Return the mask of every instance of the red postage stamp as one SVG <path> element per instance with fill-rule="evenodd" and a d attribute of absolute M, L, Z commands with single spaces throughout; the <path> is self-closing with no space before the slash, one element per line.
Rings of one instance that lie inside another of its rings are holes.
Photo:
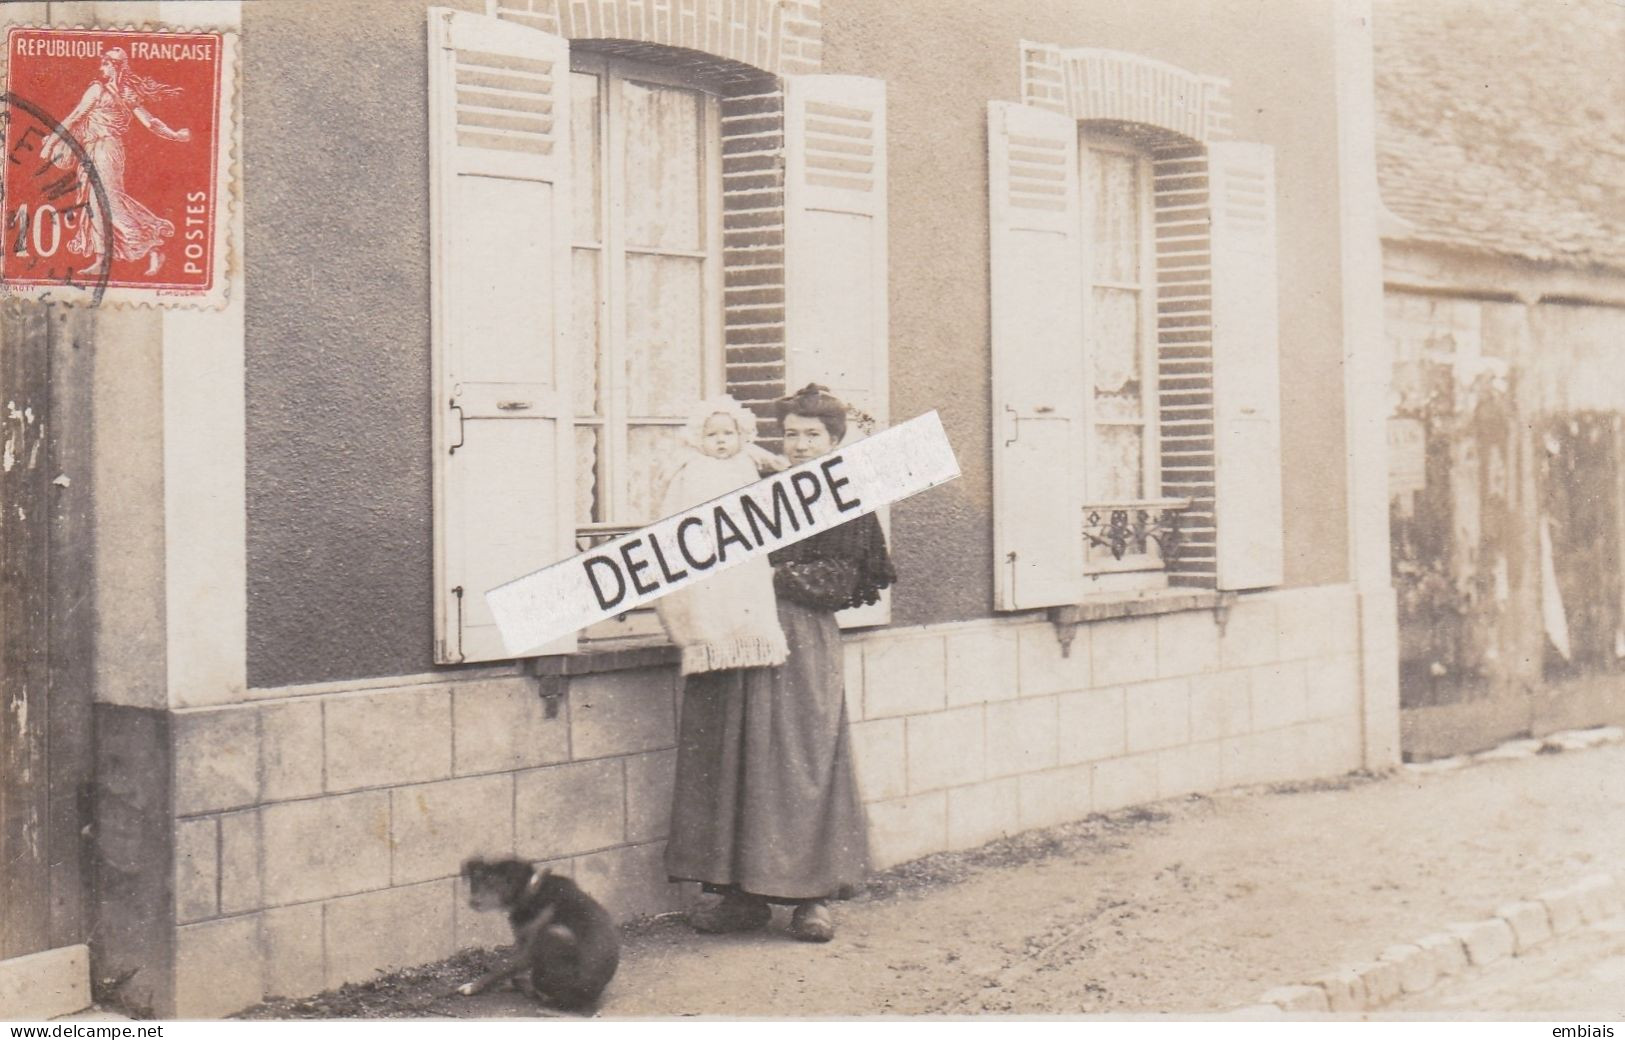
<path fill-rule="evenodd" d="M 227 38 L 220 33 L 13 27 L 7 37 L 3 251 L 0 274 L 7 290 L 53 300 L 89 295 L 95 300 L 185 303 L 224 297 L 226 219 L 222 166 L 229 161 L 230 126 L 221 110 L 229 97 Z"/>

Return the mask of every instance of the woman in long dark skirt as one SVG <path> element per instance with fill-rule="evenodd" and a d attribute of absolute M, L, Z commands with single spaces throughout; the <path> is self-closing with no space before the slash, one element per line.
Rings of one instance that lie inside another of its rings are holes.
<path fill-rule="evenodd" d="M 686 678 L 679 730 L 672 825 L 665 860 L 671 879 L 698 881 L 711 896 L 688 914 L 693 927 L 704 932 L 749 931 L 769 923 L 771 902 L 795 905 L 790 931 L 799 940 L 821 943 L 834 937 L 828 898 L 861 882 L 868 867 L 866 826 L 854 779 L 844 695 L 844 658 L 835 612 L 872 602 L 896 579 L 877 518 L 870 514 L 771 553 L 779 619 L 789 646 L 789 659 L 781 666 L 698 673 Z M 822 387 L 811 385 L 779 402 L 786 454 L 793 465 L 818 457 L 838 445 L 846 433 L 846 406 Z"/>

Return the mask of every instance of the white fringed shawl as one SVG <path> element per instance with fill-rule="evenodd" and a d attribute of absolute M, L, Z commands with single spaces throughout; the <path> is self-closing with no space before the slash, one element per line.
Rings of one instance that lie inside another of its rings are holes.
<path fill-rule="evenodd" d="M 672 641 L 682 649 L 681 673 L 686 674 L 730 669 L 771 666 L 783 663 L 788 655 L 785 637 L 778 621 L 771 563 L 764 556 L 731 568 L 656 601 L 656 611 Z M 668 516 L 755 482 L 759 475 L 745 450 L 729 459 L 712 458 L 690 449 L 682 452 L 660 495 L 659 516 Z"/>

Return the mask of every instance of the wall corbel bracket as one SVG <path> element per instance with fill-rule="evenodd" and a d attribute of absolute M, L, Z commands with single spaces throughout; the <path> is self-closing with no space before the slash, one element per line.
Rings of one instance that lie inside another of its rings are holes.
<path fill-rule="evenodd" d="M 539 695 L 543 702 L 545 719 L 554 719 L 558 717 L 560 704 L 568 694 L 570 679 L 569 675 L 539 675 L 535 677 Z"/>

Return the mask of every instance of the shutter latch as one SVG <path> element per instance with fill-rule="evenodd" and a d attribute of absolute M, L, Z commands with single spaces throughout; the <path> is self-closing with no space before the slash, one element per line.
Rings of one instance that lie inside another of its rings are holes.
<path fill-rule="evenodd" d="M 454 586 L 451 591 L 456 601 L 457 623 L 457 643 L 458 649 L 457 664 L 466 661 L 466 654 L 463 647 L 464 617 L 463 603 L 464 599 L 464 589 L 462 585 Z"/>

